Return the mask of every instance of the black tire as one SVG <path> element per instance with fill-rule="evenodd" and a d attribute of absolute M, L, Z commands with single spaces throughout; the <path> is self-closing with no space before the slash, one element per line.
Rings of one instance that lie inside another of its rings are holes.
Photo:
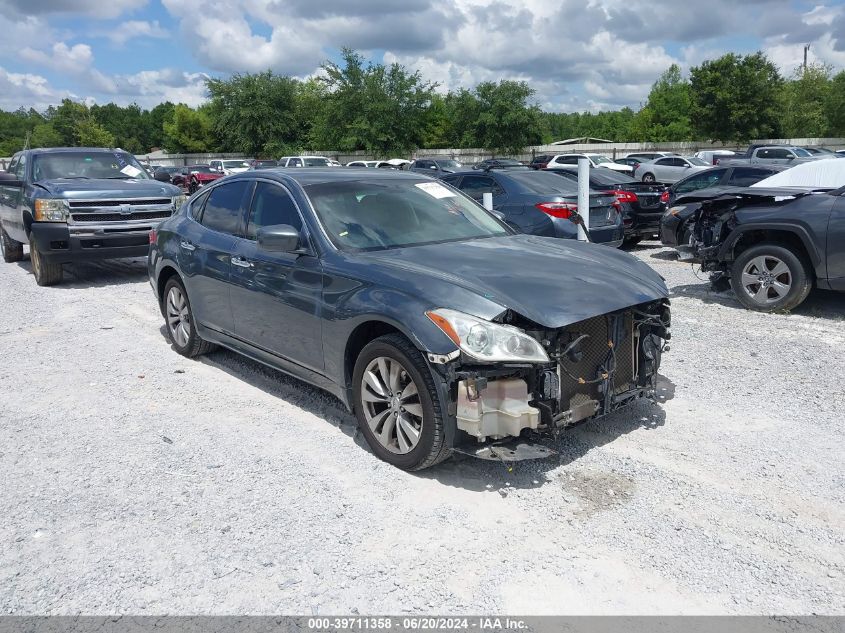
<path fill-rule="evenodd" d="M 0 225 L 0 250 L 2 253 L 4 261 L 8 263 L 18 262 L 22 260 L 24 255 L 23 244 L 11 239 L 5 230 Z"/>
<path fill-rule="evenodd" d="M 440 402 L 431 371 L 421 353 L 404 336 L 393 334 L 377 338 L 364 347 L 356 360 L 353 376 L 353 388 L 354 408 L 360 429 L 374 453 L 382 460 L 404 470 L 419 470 L 433 466 L 447 459 L 452 454 L 445 440 L 444 404 Z M 392 452 L 382 445 L 370 428 L 365 416 L 362 396 L 364 373 L 369 363 L 382 356 L 398 362 L 416 384 L 423 413 L 419 442 L 409 453 L 401 454 Z"/>
<path fill-rule="evenodd" d="M 175 275 L 166 282 L 160 307 L 165 320 L 165 328 L 170 341 L 177 353 L 190 358 L 206 354 L 216 349 L 216 345 L 201 338 L 197 332 L 195 325 L 188 295 L 181 281 Z M 168 313 L 169 307 L 168 303 L 172 288 L 176 288 L 184 299 L 187 317 L 185 329 L 186 334 L 185 340 L 180 342 L 176 329 L 171 324 Z"/>
<path fill-rule="evenodd" d="M 648 172 L 650 173 L 645 173 L 642 178 L 642 182 L 647 183 L 653 183 L 656 181 L 655 177 L 652 173 Z"/>
<path fill-rule="evenodd" d="M 190 194 L 194 194 L 197 190 L 198 188 L 196 180 L 192 180 L 189 185 L 188 189 Z"/>
<path fill-rule="evenodd" d="M 63 277 L 63 270 L 61 264 L 47 262 L 37 248 L 34 242 L 30 242 L 30 258 L 33 272 L 36 282 L 40 286 L 50 286 L 55 285 L 61 282 Z"/>
<path fill-rule="evenodd" d="M 813 285 L 813 276 L 809 265 L 802 257 L 787 246 L 767 243 L 753 246 L 742 252 L 732 264 L 730 278 L 731 287 L 738 300 L 748 309 L 763 312 L 789 311 L 801 304 L 807 297 Z M 764 281 L 749 283 L 755 277 Z M 778 271 L 784 271 L 778 275 Z"/>
<path fill-rule="evenodd" d="M 624 239 L 623 244 L 624 247 L 628 248 L 637 246 L 644 238 L 640 236 L 629 237 Z"/>

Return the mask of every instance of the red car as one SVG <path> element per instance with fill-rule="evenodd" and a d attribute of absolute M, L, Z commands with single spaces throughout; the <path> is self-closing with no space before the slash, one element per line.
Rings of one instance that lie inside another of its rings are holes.
<path fill-rule="evenodd" d="M 182 172 L 183 180 L 180 184 L 187 189 L 190 194 L 194 193 L 203 186 L 224 176 L 224 174 L 216 171 L 213 171 L 209 165 L 205 164 L 187 166 Z"/>

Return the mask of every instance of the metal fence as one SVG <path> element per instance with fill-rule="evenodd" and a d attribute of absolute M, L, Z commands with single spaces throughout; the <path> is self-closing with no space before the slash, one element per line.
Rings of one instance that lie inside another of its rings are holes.
<path fill-rule="evenodd" d="M 687 142 L 647 143 L 603 143 L 530 146 L 524 149 L 521 153 L 508 155 L 519 160 L 530 161 L 535 155 L 593 152 L 600 153 L 614 159 L 639 151 L 669 151 L 681 154 L 691 154 L 701 150 L 718 149 L 744 150 L 746 146 L 697 141 Z M 497 155 L 489 151 L 477 148 L 453 148 L 449 149 L 420 149 L 406 156 L 379 156 L 367 151 L 345 152 L 334 150 L 312 150 L 301 154 L 326 156 L 345 164 L 354 160 L 370 160 L 392 158 L 405 158 L 412 159 L 424 156 L 452 158 L 468 165 Z M 249 158 L 243 153 L 214 153 L 168 154 L 160 152 L 135 156 L 143 163 L 152 165 L 181 166 L 207 163 L 211 160 Z M 801 146 L 821 146 L 836 150 L 845 148 L 845 138 L 795 138 L 791 139 L 761 139 L 751 143 L 787 144 Z M 0 169 L 5 170 L 11 158 L 0 158 Z"/>

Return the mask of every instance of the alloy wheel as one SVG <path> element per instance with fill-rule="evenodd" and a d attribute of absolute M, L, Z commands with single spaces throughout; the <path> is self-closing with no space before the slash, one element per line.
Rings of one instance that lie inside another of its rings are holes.
<path fill-rule="evenodd" d="M 423 422 L 423 410 L 418 388 L 410 374 L 399 361 L 386 357 L 378 357 L 370 362 L 363 373 L 361 388 L 361 395 L 364 416 L 371 431 L 380 444 L 393 453 L 402 454 L 408 453 L 416 447 L 420 440 Z"/>
<path fill-rule="evenodd" d="M 765 305 L 777 302 L 785 297 L 790 291 L 792 287 L 792 274 L 788 265 L 778 258 L 770 255 L 761 255 L 750 260 L 743 269 L 741 277 L 742 290 L 758 305 Z"/>
<path fill-rule="evenodd" d="M 166 315 L 168 327 L 172 338 L 179 347 L 187 347 L 190 335 L 190 313 L 186 299 L 180 288 L 174 286 L 169 289 L 166 301 Z"/>

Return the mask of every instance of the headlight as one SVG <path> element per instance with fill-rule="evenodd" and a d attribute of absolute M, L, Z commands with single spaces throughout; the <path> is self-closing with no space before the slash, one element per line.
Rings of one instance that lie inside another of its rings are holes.
<path fill-rule="evenodd" d="M 533 362 L 544 363 L 550 360 L 547 354 L 538 341 L 532 338 L 516 327 L 498 324 L 449 309 L 437 309 L 425 313 L 466 355 L 484 361 Z"/>
<path fill-rule="evenodd" d="M 68 215 L 68 206 L 66 200 L 46 199 L 36 199 L 34 209 L 34 220 L 41 222 L 66 222 Z"/>
<path fill-rule="evenodd" d="M 186 201 L 188 197 L 183 194 L 178 195 L 172 198 L 173 210 L 177 212 Z"/>

